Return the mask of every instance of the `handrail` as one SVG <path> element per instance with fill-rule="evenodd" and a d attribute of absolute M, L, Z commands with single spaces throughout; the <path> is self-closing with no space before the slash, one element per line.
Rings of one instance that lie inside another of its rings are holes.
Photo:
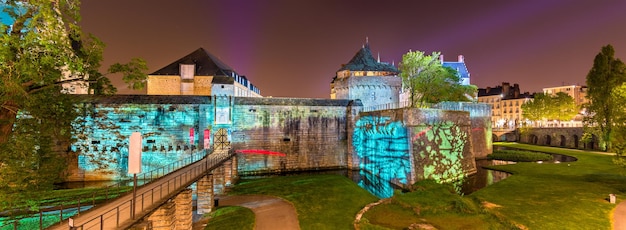
<path fill-rule="evenodd" d="M 40 208 L 40 212 L 26 217 L 20 218 L 0 226 L 0 228 L 10 225 L 19 225 L 19 222 L 28 218 L 39 218 L 39 228 L 41 229 L 45 228 L 44 219 L 44 212 L 59 210 L 58 221 L 55 223 L 50 224 L 52 225 L 76 215 L 81 214 L 81 211 L 87 210 L 97 206 L 96 203 L 96 198 L 103 196 L 105 202 L 115 198 L 132 192 L 132 190 L 122 193 L 114 194 L 110 194 L 110 190 L 118 190 L 129 183 L 132 183 L 133 179 L 131 178 L 122 180 L 112 185 L 106 186 L 106 190 L 95 191 L 87 196 L 79 196 L 74 200 L 63 202 L 58 205 L 61 209 L 51 208 Z M 142 179 L 142 186 L 149 184 L 154 180 L 167 175 L 177 170 L 202 159 L 214 150 L 210 148 L 191 153 L 191 155 L 180 160 L 147 172 L 141 173 L 137 175 L 137 179 Z M 75 215 L 67 215 L 67 213 L 71 213 L 75 211 Z M 66 215 L 63 214 L 65 210 Z"/>
<path fill-rule="evenodd" d="M 154 209 L 159 207 L 163 203 L 196 181 L 203 176 L 209 171 L 214 169 L 235 155 L 235 151 L 231 151 L 211 154 L 206 156 L 204 162 L 196 162 L 181 169 L 176 173 L 163 177 L 156 183 L 138 190 L 135 205 L 135 219 L 131 219 L 133 202 L 132 195 L 127 195 L 118 199 L 117 204 L 103 213 L 79 224 L 75 225 L 73 229 L 108 229 L 113 228 L 128 227 L 136 220 L 140 219 Z"/>

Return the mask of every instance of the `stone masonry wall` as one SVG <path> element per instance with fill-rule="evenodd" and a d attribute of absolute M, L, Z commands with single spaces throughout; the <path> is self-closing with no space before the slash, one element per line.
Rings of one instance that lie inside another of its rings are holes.
<path fill-rule="evenodd" d="M 345 168 L 347 163 L 346 142 L 346 106 L 349 101 L 345 100 L 266 98 L 236 98 L 233 110 L 233 118 L 232 147 L 238 151 L 238 170 L 240 175 L 268 172 L 311 170 L 329 168 Z"/>
<path fill-rule="evenodd" d="M 468 112 L 460 111 L 448 111 L 433 109 L 395 109 L 362 113 L 355 125 L 353 137 L 350 142 L 359 158 L 359 167 L 373 174 L 390 181 L 402 184 L 411 184 L 418 180 L 431 179 L 438 181 L 448 181 L 457 180 L 475 172 L 476 170 L 473 151 L 471 145 L 471 125 Z"/>

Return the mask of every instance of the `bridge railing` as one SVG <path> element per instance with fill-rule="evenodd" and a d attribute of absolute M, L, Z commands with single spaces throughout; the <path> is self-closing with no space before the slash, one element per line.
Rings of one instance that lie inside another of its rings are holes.
<path fill-rule="evenodd" d="M 79 196 L 74 199 L 46 207 L 41 207 L 38 214 L 23 216 L 0 226 L 1 230 L 6 226 L 13 225 L 15 230 L 20 226 L 22 222 L 31 222 L 36 219 L 38 219 L 40 230 L 46 227 L 62 221 L 72 216 L 77 215 L 97 205 L 96 202 L 104 202 L 122 195 L 132 192 L 133 177 L 129 179 L 123 179 L 112 185 L 105 187 L 105 189 L 96 191 L 83 196 Z M 179 169 L 190 164 L 198 161 L 204 158 L 208 153 L 212 152 L 212 149 L 205 149 L 196 152 L 192 152 L 191 155 L 180 160 L 150 171 L 138 174 L 137 177 L 142 186 L 151 183 L 152 181 Z M 56 215 L 56 222 L 54 217 Z"/>
<path fill-rule="evenodd" d="M 161 178 L 151 185 L 138 190 L 136 197 L 132 200 L 132 195 L 129 197 L 123 197 L 121 203 L 117 203 L 114 207 L 107 210 L 101 214 L 75 226 L 71 229 L 116 229 L 129 220 L 134 219 L 136 220 L 141 218 L 139 214 L 145 215 L 151 210 L 157 207 L 169 199 L 174 195 L 186 188 L 206 174 L 206 172 L 214 169 L 236 154 L 231 150 L 227 152 L 218 152 L 213 154 L 207 155 L 204 162 L 197 162 L 180 169 L 180 173 L 176 173 Z"/>

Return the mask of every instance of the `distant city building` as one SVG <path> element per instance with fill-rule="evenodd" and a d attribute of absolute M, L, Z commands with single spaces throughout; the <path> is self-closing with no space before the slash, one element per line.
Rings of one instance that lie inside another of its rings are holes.
<path fill-rule="evenodd" d="M 513 84 L 513 87 L 507 82 L 503 82 L 501 86 L 482 88 L 478 88 L 478 102 L 490 104 L 492 108 L 492 115 L 491 120 L 493 128 L 511 128 L 518 127 L 527 120 L 523 116 L 521 105 L 530 100 L 532 100 L 533 96 L 527 92 L 523 93 L 520 93 L 520 89 L 518 84 Z"/>
<path fill-rule="evenodd" d="M 554 126 L 567 127 L 581 127 L 583 126 L 582 122 L 585 115 L 585 111 L 582 105 L 589 102 L 587 98 L 587 87 L 578 85 L 565 85 L 567 86 L 562 86 L 543 88 L 543 93 L 549 95 L 553 96 L 560 92 L 566 93 L 573 98 L 576 105 L 580 107 L 580 112 L 572 120 L 568 121 L 556 121 L 558 122 L 550 121 L 546 122 L 546 125 L 554 127 Z"/>
<path fill-rule="evenodd" d="M 586 86 L 574 85 L 569 85 L 565 86 L 562 86 L 543 88 L 543 93 L 549 95 L 555 95 L 560 92 L 563 92 L 567 94 L 573 98 L 577 106 L 578 105 L 579 106 L 588 102 L 588 99 L 586 98 L 587 92 L 587 88 Z"/>
<path fill-rule="evenodd" d="M 147 81 L 147 95 L 208 95 L 229 96 L 242 97 L 262 97 L 259 89 L 255 86 L 244 76 L 239 75 L 233 69 L 211 54 L 201 47 L 193 52 L 166 66 L 150 74 Z"/>
<path fill-rule="evenodd" d="M 348 63 L 343 65 L 337 72 L 330 85 L 331 90 L 330 99 L 349 99 L 353 100 L 360 99 L 364 108 L 387 104 L 397 104 L 399 101 L 399 95 L 402 85 L 402 80 L 398 75 L 399 72 L 397 68 L 387 63 L 381 62 L 373 57 L 367 42 L 354 56 Z"/>

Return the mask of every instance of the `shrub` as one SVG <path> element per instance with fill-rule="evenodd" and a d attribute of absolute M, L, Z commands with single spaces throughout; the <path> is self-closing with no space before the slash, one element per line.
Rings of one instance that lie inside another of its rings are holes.
<path fill-rule="evenodd" d="M 546 161 L 550 161 L 553 159 L 552 155 L 543 153 L 529 151 L 513 150 L 496 150 L 491 154 L 487 155 L 487 158 L 491 160 L 501 160 L 508 161 L 523 162 Z"/>

